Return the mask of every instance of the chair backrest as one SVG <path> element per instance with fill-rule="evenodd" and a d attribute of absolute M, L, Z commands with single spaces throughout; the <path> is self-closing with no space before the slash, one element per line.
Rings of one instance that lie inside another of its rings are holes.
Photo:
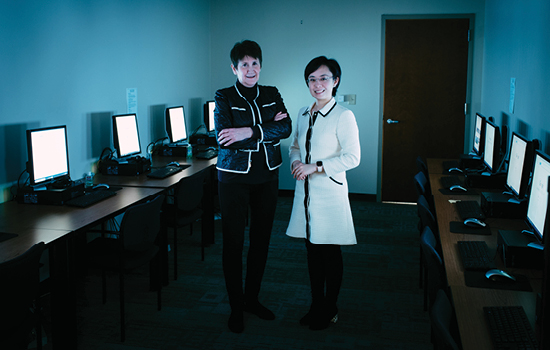
<path fill-rule="evenodd" d="M 430 312 L 430 316 L 434 346 L 435 349 L 440 350 L 458 350 L 459 347 L 452 334 L 451 328 L 451 324 L 453 317 L 453 308 L 445 292 L 441 289 L 437 291 L 436 297 Z"/>
<path fill-rule="evenodd" d="M 0 263 L 0 316 L 0 334 L 7 332 L 12 333 L 12 330 L 17 329 L 26 319 L 29 315 L 29 311 L 34 299 L 38 296 L 39 284 L 39 264 L 40 258 L 45 248 L 45 244 L 41 242 L 31 247 L 24 253 L 10 260 Z"/>
<path fill-rule="evenodd" d="M 423 250 L 428 261 L 432 261 L 439 265 L 443 265 L 443 261 L 437 249 L 437 241 L 430 227 L 425 227 L 421 236 L 421 242 Z"/>
<path fill-rule="evenodd" d="M 204 178 L 205 174 L 203 170 L 200 172 L 196 173 L 191 176 L 182 178 L 179 182 L 176 190 L 176 194 L 175 199 L 178 210 L 187 211 L 192 210 L 198 207 L 202 200 L 204 187 Z"/>
<path fill-rule="evenodd" d="M 418 215 L 420 219 L 421 227 L 422 231 L 427 225 L 433 232 L 437 232 L 437 221 L 434 213 L 431 211 L 430 206 L 426 198 L 422 195 L 420 195 L 417 201 L 417 205 Z"/>
<path fill-rule="evenodd" d="M 127 209 L 122 220 L 120 230 L 121 235 L 123 235 L 124 249 L 130 251 L 147 251 L 155 241 L 160 230 L 161 224 L 160 219 L 161 207 L 164 200 L 164 195 L 160 195 L 155 198 L 145 203 L 135 205 Z"/>
<path fill-rule="evenodd" d="M 427 272 L 428 294 L 430 305 L 434 302 L 437 290 L 443 287 L 446 285 L 446 281 L 443 264 L 443 261 L 440 254 L 437 249 L 437 241 L 432 231 L 429 226 L 425 227 L 421 236 L 421 244 L 424 261 L 423 262 Z"/>
<path fill-rule="evenodd" d="M 417 169 L 421 172 L 427 177 L 429 176 L 428 168 L 425 162 L 421 156 L 418 156 L 416 160 Z"/>
<path fill-rule="evenodd" d="M 428 185 L 428 181 L 426 177 L 423 172 L 418 172 L 414 177 L 414 184 L 418 195 L 425 195 L 428 193 L 426 193 Z"/>

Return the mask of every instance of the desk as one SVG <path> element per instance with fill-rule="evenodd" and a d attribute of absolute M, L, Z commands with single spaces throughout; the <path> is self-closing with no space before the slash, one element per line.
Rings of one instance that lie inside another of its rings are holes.
<path fill-rule="evenodd" d="M 50 265 L 52 324 L 52 342 L 55 349 L 77 349 L 76 308 L 76 294 L 74 284 L 74 278 L 72 240 L 75 235 L 95 226 L 104 221 L 122 213 L 130 206 L 160 193 L 163 189 L 147 188 L 126 188 L 121 190 L 114 196 L 87 208 L 77 208 L 65 206 L 21 204 L 14 201 L 7 202 L 0 204 L 0 231 L 19 235 L 0 243 L 0 261 L 8 260 L 17 256 L 38 242 L 44 241 L 49 249 Z"/>
<path fill-rule="evenodd" d="M 177 162 L 182 165 L 186 164 L 191 165 L 180 172 L 162 179 L 153 179 L 146 176 L 146 174 L 142 174 L 135 176 L 129 176 L 109 175 L 97 174 L 94 178 L 94 184 L 105 183 L 111 185 L 127 187 L 146 187 L 166 189 L 176 185 L 183 178 L 204 170 L 208 168 L 214 168 L 217 161 L 216 157 L 208 160 L 196 159 L 189 159 L 185 157 L 161 157 L 155 156 L 152 160 L 152 168 L 156 168 L 165 166 L 171 162 Z"/>
<path fill-rule="evenodd" d="M 524 292 L 495 289 L 472 288 L 465 285 L 464 272 L 456 242 L 462 240 L 478 240 L 486 242 L 492 254 L 496 252 L 497 240 L 497 233 L 499 229 L 518 230 L 525 228 L 525 224 L 520 220 L 493 218 L 485 219 L 491 230 L 491 235 L 479 235 L 451 233 L 449 223 L 453 221 L 460 221 L 455 208 L 448 200 L 480 200 L 480 195 L 462 195 L 458 194 L 444 195 L 439 192 L 440 184 L 439 178 L 444 176 L 442 164 L 443 159 L 428 159 L 428 169 L 430 176 L 430 183 L 434 200 L 443 257 L 447 279 L 456 312 L 457 321 L 462 343 L 463 349 L 492 349 L 492 343 L 483 311 L 484 306 L 522 305 L 534 329 L 535 329 L 535 320 L 536 292 L 541 292 L 542 272 L 533 270 L 506 268 L 505 270 L 515 274 L 522 274 L 528 277 L 535 292 Z M 495 260 L 497 267 L 505 268 L 501 258 L 497 256 Z"/>
<path fill-rule="evenodd" d="M 98 174 L 94 179 L 94 184 L 104 183 L 109 185 L 126 187 L 159 188 L 165 190 L 172 188 L 177 185 L 181 179 L 201 171 L 206 171 L 205 184 L 203 199 L 202 236 L 203 244 L 214 244 L 214 196 L 216 183 L 215 168 L 217 157 L 207 160 L 193 158 L 189 159 L 185 157 L 161 157 L 157 156 L 152 159 L 152 167 L 162 167 L 171 162 L 177 162 L 182 165 L 187 164 L 191 165 L 180 172 L 162 179 L 154 179 L 150 178 L 145 174 L 141 174 L 137 176 L 126 176 L 106 175 Z"/>
<path fill-rule="evenodd" d="M 21 204 L 14 201 L 0 203 L 0 231 L 19 235 L 0 243 L 0 261 L 8 260 L 19 255 L 36 243 L 43 241 L 47 244 L 50 254 L 50 274 L 52 290 L 51 298 L 52 310 L 52 344 L 55 349 L 77 349 L 76 298 L 73 267 L 74 255 L 72 244 L 75 236 L 111 218 L 121 214 L 130 206 L 159 194 L 176 185 L 180 179 L 206 169 L 207 183 L 205 189 L 203 231 L 208 233 L 207 238 L 213 242 L 214 238 L 213 192 L 214 180 L 213 172 L 216 159 L 206 160 L 189 160 L 179 157 L 160 157 L 153 160 L 153 166 L 163 166 L 172 161 L 183 163 L 191 163 L 190 167 L 177 174 L 162 180 L 148 178 L 146 175 L 134 176 L 96 176 L 96 183 L 105 183 L 124 187 L 116 195 L 87 208 L 77 208 L 65 206 Z"/>

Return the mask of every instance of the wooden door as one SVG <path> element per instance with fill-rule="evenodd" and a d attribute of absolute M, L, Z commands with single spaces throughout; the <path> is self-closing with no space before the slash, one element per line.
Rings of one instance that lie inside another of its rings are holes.
<path fill-rule="evenodd" d="M 454 18 L 449 19 L 388 19 L 385 23 L 385 38 L 382 159 L 381 199 L 385 201 L 399 201 L 416 202 L 417 197 L 413 182 L 413 178 L 417 171 L 415 160 L 419 155 L 425 158 L 456 158 L 464 151 L 465 109 L 468 75 L 469 18 Z"/>

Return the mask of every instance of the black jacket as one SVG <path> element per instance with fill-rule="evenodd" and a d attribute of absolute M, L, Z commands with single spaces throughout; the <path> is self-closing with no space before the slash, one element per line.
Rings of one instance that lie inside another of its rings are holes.
<path fill-rule="evenodd" d="M 215 99 L 216 104 L 215 113 L 215 121 L 216 135 L 225 128 L 252 127 L 254 132 L 254 137 L 226 146 L 220 146 L 218 155 L 217 168 L 222 171 L 237 173 L 248 173 L 250 169 L 251 152 L 263 152 L 266 156 L 267 164 L 270 171 L 279 167 L 282 163 L 280 147 L 280 140 L 290 136 L 292 129 L 290 116 L 277 122 L 273 120 L 278 112 L 288 113 L 277 88 L 269 86 L 257 86 L 257 94 L 254 101 L 259 111 L 258 124 L 254 115 L 254 110 L 251 105 L 243 96 L 236 85 L 234 86 L 216 91 Z"/>

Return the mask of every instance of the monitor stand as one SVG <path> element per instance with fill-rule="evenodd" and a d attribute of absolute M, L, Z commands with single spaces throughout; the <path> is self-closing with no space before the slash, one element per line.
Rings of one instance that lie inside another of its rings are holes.
<path fill-rule="evenodd" d="M 483 166 L 483 160 L 480 156 L 476 155 L 468 154 L 461 154 L 459 158 L 459 167 L 462 169 L 469 169 L 478 168 L 482 166 Z"/>
<path fill-rule="evenodd" d="M 160 156 L 173 156 L 186 157 L 187 155 L 187 149 L 189 144 L 187 142 L 185 143 L 176 143 L 160 145 L 154 149 L 153 153 Z"/>
<path fill-rule="evenodd" d="M 466 173 L 466 183 L 468 187 L 486 189 L 494 189 L 503 190 L 505 189 L 506 177 L 507 174 L 505 172 L 493 173 L 482 173 Z"/>
<path fill-rule="evenodd" d="M 19 203 L 30 204 L 39 204 L 62 205 L 67 201 L 73 198 L 78 197 L 84 194 L 84 183 L 80 182 L 78 183 L 70 181 L 70 185 L 61 188 L 57 188 L 53 186 L 39 186 L 33 187 L 29 186 L 23 187 L 18 189 L 16 198 Z"/>
<path fill-rule="evenodd" d="M 497 240 L 497 251 L 500 255 L 506 267 L 520 268 L 535 269 L 539 270 L 543 268 L 544 255 L 543 250 L 532 247 L 532 243 L 539 244 L 534 237 L 525 235 L 521 231 L 503 230 L 499 230 Z"/>
<path fill-rule="evenodd" d="M 484 213 L 489 217 L 507 218 L 516 219 L 525 219 L 527 212 L 527 200 L 521 200 L 519 201 L 515 198 L 502 192 L 482 192 L 481 199 L 481 206 Z"/>

